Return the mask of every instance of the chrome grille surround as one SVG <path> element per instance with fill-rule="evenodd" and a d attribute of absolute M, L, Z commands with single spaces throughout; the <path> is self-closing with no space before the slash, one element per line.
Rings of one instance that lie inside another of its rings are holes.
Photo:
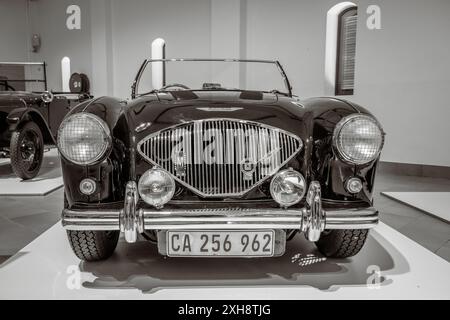
<path fill-rule="evenodd" d="M 201 197 L 240 197 L 269 178 L 301 151 L 303 143 L 299 137 L 287 131 L 274 127 L 256 122 L 234 119 L 212 118 L 208 119 L 190 121 L 166 128 L 147 136 L 138 143 L 137 148 L 140 155 L 151 164 L 166 171 L 172 175 L 175 180 Z"/>

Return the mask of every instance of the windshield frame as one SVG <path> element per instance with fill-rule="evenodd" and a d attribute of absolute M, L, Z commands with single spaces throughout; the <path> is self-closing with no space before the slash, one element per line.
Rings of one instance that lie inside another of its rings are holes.
<path fill-rule="evenodd" d="M 47 64 L 44 62 L 4 62 L 0 61 L 0 65 L 14 65 L 21 66 L 34 65 L 38 66 L 39 65 L 43 67 L 43 79 L 25 79 L 27 78 L 21 79 L 0 79 L 0 82 L 5 84 L 0 84 L 1 85 L 7 86 L 9 81 L 10 82 L 24 82 L 24 83 L 28 82 L 43 83 L 44 85 L 44 91 L 36 91 L 40 93 L 42 92 L 46 92 L 48 90 L 47 83 L 47 69 L 46 71 Z M 8 90 L 4 91 L 0 90 L 0 91 L 5 92 L 18 92 L 15 90 Z"/>
<path fill-rule="evenodd" d="M 280 73 L 285 85 L 287 92 L 281 92 L 282 94 L 286 94 L 287 96 L 292 97 L 292 88 L 290 84 L 289 80 L 282 66 L 278 60 L 270 60 L 248 59 L 226 59 L 204 58 L 174 58 L 170 59 L 145 59 L 141 65 L 136 75 L 131 87 L 131 98 L 134 99 L 138 96 L 136 91 L 139 85 L 140 80 L 143 73 L 149 63 L 156 62 L 181 62 L 185 61 L 190 62 L 237 62 L 242 63 L 240 62 L 260 63 L 275 64 L 275 65 Z M 157 90 L 154 91 L 157 92 Z"/>

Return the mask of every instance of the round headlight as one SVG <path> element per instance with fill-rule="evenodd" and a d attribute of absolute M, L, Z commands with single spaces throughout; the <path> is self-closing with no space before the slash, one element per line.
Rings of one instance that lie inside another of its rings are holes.
<path fill-rule="evenodd" d="M 304 178 L 302 174 L 292 169 L 286 169 L 288 170 L 283 170 L 277 173 L 273 178 L 270 185 L 270 191 L 273 199 L 282 206 L 285 207 L 291 206 L 297 203 L 304 197 L 306 190 L 306 183 Z"/>
<path fill-rule="evenodd" d="M 155 168 L 147 171 L 142 175 L 139 181 L 138 186 L 138 190 L 141 197 L 146 203 L 155 207 L 156 208 L 160 208 L 169 201 L 173 197 L 175 190 L 175 183 L 173 178 L 166 172 L 160 169 L 155 169 Z"/>
<path fill-rule="evenodd" d="M 377 158 L 382 148 L 384 141 L 384 134 L 380 125 L 374 118 L 366 115 L 352 115 L 342 119 L 336 126 L 333 137 L 334 141 L 334 146 L 341 159 L 352 164 L 365 164 Z"/>
<path fill-rule="evenodd" d="M 86 165 L 94 163 L 102 158 L 111 145 L 111 137 L 109 128 L 103 120 L 93 114 L 87 113 L 77 113 L 66 118 L 61 124 L 58 133 L 57 142 L 59 151 L 67 160 L 80 165 Z"/>

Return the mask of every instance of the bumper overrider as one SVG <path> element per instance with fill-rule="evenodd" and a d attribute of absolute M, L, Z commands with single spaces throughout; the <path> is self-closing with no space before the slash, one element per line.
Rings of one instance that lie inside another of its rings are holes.
<path fill-rule="evenodd" d="M 210 209 L 191 209 L 187 210 L 179 209 L 149 209 L 137 208 L 139 196 L 136 183 L 130 180 L 127 184 L 123 209 L 100 210 L 64 209 L 62 215 L 62 224 L 68 230 L 119 230 L 123 232 L 127 242 L 136 242 L 137 234 L 149 230 L 251 230 L 274 229 L 294 229 L 303 232 L 309 241 L 316 241 L 320 238 L 320 234 L 326 229 L 367 229 L 376 226 L 378 222 L 378 212 L 374 207 L 330 210 L 323 210 L 322 205 L 320 184 L 314 180 L 310 185 L 306 197 L 305 207 L 292 209 L 275 208 L 259 209 L 220 208 Z"/>

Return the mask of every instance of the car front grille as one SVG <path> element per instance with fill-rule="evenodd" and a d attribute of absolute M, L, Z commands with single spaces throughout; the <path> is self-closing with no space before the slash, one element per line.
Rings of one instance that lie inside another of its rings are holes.
<path fill-rule="evenodd" d="M 235 119 L 206 119 L 183 123 L 151 134 L 138 143 L 138 151 L 142 157 L 152 164 L 167 171 L 180 183 L 202 197 L 234 197 L 241 196 L 264 181 L 275 173 L 301 150 L 303 144 L 301 139 L 293 134 L 277 128 L 255 122 L 244 121 Z"/>

